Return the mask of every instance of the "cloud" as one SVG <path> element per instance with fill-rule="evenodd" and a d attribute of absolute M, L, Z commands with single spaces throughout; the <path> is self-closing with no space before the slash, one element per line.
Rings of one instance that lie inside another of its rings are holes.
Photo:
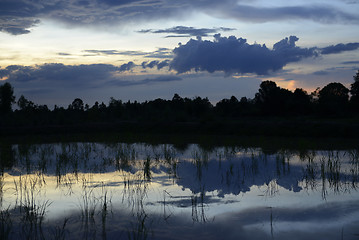
<path fill-rule="evenodd" d="M 33 66 L 12 65 L 0 70 L 0 78 L 7 78 L 8 81 L 16 83 L 32 83 L 36 84 L 40 82 L 43 83 L 49 83 L 62 86 L 68 85 L 72 87 L 77 86 L 81 86 L 88 88 L 96 85 L 103 80 L 112 80 L 117 78 L 115 74 L 130 70 L 136 65 L 132 62 L 129 62 L 120 66 L 116 66 L 108 64 L 72 65 L 66 65 L 57 63 L 53 63 Z"/>
<path fill-rule="evenodd" d="M 126 71 L 130 71 L 132 68 L 136 66 L 132 61 L 129 62 L 125 64 L 123 64 L 117 69 L 121 72 Z"/>
<path fill-rule="evenodd" d="M 311 20 L 317 22 L 328 24 L 336 23 L 359 24 L 359 15 L 347 12 L 345 8 L 346 3 L 329 5 L 312 5 L 312 3 L 301 3 L 301 6 L 259 7 L 255 1 L 249 5 L 238 4 L 244 1 L 230 0 L 202 0 L 198 1 L 188 0 L 175 1 L 169 0 L 136 0 L 132 1 L 128 0 L 55 0 L 48 1 L 38 0 L 2 0 L 0 3 L 0 31 L 16 35 L 29 33 L 32 27 L 36 26 L 42 19 L 47 19 L 68 24 L 72 26 L 86 26 L 90 27 L 107 25 L 108 26 L 125 26 L 129 23 L 147 22 L 168 19 L 182 18 L 198 12 L 203 13 L 217 17 L 236 19 L 240 21 L 255 22 L 285 21 L 292 20 Z M 165 33 L 172 31 L 177 35 L 184 35 L 184 32 L 192 37 L 195 33 L 200 35 L 214 33 L 212 29 L 198 29 L 179 26 L 172 29 L 156 30 Z M 216 30 L 226 31 L 226 28 Z M 151 32 L 152 30 L 145 30 L 143 32 Z M 251 3 L 245 0 L 247 4 Z"/>
<path fill-rule="evenodd" d="M 320 71 L 313 72 L 312 74 L 317 75 L 328 75 L 329 73 L 329 71 L 320 70 Z"/>
<path fill-rule="evenodd" d="M 109 50 L 84 50 L 83 52 L 89 53 L 94 55 L 87 55 L 85 56 L 102 55 L 114 55 L 133 56 L 143 56 L 147 58 L 170 58 L 173 56 L 172 51 L 171 49 L 165 48 L 158 48 L 157 50 L 152 52 L 134 51 L 129 51 Z"/>
<path fill-rule="evenodd" d="M 122 86 L 128 86 L 143 85 L 155 83 L 178 81 L 183 80 L 180 77 L 172 75 L 162 75 L 164 76 L 160 76 L 153 78 L 147 78 L 140 80 L 133 81 L 125 80 L 113 80 L 109 81 L 106 83 L 107 85 Z"/>
<path fill-rule="evenodd" d="M 359 64 L 359 61 L 344 61 L 346 62 L 342 62 L 342 64 L 348 65 L 355 64 Z"/>
<path fill-rule="evenodd" d="M 322 23 L 329 24 L 343 23 L 346 24 L 359 24 L 359 16 L 356 14 L 349 13 L 342 10 L 337 6 L 319 5 L 297 6 L 266 7 L 260 7 L 256 6 L 232 4 L 233 5 L 223 5 L 218 8 L 211 11 L 214 15 L 218 15 L 222 17 L 231 18 L 243 21 L 252 22 L 289 21 L 301 19 L 302 20 L 309 20 Z"/>
<path fill-rule="evenodd" d="M 57 53 L 57 55 L 62 56 L 71 56 L 71 54 L 62 52 L 58 52 L 60 53 Z"/>
<path fill-rule="evenodd" d="M 134 56 L 142 56 L 150 54 L 145 52 L 139 51 L 127 51 L 109 50 L 84 50 L 83 52 L 89 53 L 97 55 L 117 55 Z"/>
<path fill-rule="evenodd" d="M 169 60 L 159 61 L 155 60 L 148 63 L 149 62 L 142 62 L 142 65 L 141 63 L 142 68 L 146 69 L 147 68 L 151 68 L 151 69 L 155 67 L 159 70 L 167 66 L 169 66 L 169 62 L 170 62 Z"/>
<path fill-rule="evenodd" d="M 182 26 L 175 26 L 175 27 L 164 29 L 159 29 L 155 30 L 151 29 L 146 29 L 138 31 L 140 33 L 152 33 L 159 34 L 164 33 L 169 34 L 177 34 L 175 35 L 167 35 L 166 38 L 177 37 L 183 37 L 200 36 L 204 37 L 209 35 L 210 34 L 218 33 L 220 31 L 232 31 L 236 29 L 232 28 L 227 28 L 223 27 L 215 28 L 198 28 Z"/>
<path fill-rule="evenodd" d="M 159 49 L 155 51 L 150 53 L 144 57 L 148 58 L 155 58 L 168 59 L 173 57 L 173 53 L 172 49 L 164 48 L 157 48 Z"/>
<path fill-rule="evenodd" d="M 102 89 L 115 86 L 122 87 L 144 85 L 177 81 L 183 80 L 181 77 L 174 75 L 149 75 L 143 79 L 139 79 L 144 76 L 133 76 L 129 78 L 122 74 L 121 73 L 132 70 L 136 65 L 132 62 L 129 62 L 118 66 L 107 64 L 72 65 L 67 65 L 55 63 L 32 66 L 11 65 L 5 68 L 0 68 L 0 78 L 6 78 L 15 88 L 24 94 L 27 93 L 31 94 L 40 93 L 44 94 L 56 91 L 56 92 L 71 91 L 79 91 L 95 89 Z"/>
<path fill-rule="evenodd" d="M 359 48 L 359 43 L 357 42 L 355 43 L 349 43 L 345 44 L 341 43 L 336 45 L 332 45 L 321 49 L 321 54 L 335 54 L 340 53 L 346 51 L 350 51 L 355 50 Z"/>
<path fill-rule="evenodd" d="M 195 40 L 191 39 L 185 45 L 180 45 L 173 50 L 174 57 L 170 64 L 170 68 L 176 70 L 179 74 L 193 70 L 198 71 L 207 71 L 211 73 L 217 71 L 223 71 L 228 74 L 239 73 L 254 73 L 260 75 L 265 75 L 271 72 L 280 70 L 289 63 L 294 62 L 298 62 L 304 58 L 315 57 L 318 55 L 317 48 L 301 48 L 294 45 L 299 39 L 295 36 L 291 36 L 280 41 L 274 44 L 273 49 L 266 48 L 266 45 L 254 44 L 248 44 L 246 39 L 240 38 L 236 38 L 235 36 L 223 37 L 219 34 L 215 34 L 214 41 L 204 41 L 200 39 Z"/>

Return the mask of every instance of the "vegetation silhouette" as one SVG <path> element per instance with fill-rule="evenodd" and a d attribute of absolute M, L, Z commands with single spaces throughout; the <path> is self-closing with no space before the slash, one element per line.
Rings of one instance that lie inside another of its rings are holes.
<path fill-rule="evenodd" d="M 46 105 L 38 105 L 27 99 L 22 94 L 17 101 L 18 108 L 13 111 L 12 106 L 15 101 L 13 88 L 8 82 L 0 86 L 0 135 L 43 133 L 53 133 L 91 131 L 116 130 L 175 133 L 187 132 L 237 134 L 271 135 L 332 136 L 358 136 L 359 130 L 355 120 L 359 117 L 359 69 L 349 90 L 342 83 L 333 82 L 309 94 L 305 90 L 298 88 L 293 91 L 279 87 L 275 82 L 267 80 L 261 83 L 258 91 L 253 99 L 243 97 L 239 100 L 234 96 L 220 101 L 214 105 L 206 98 L 196 97 L 192 98 L 182 97 L 175 93 L 171 100 L 159 99 L 144 102 L 130 101 L 124 102 L 111 97 L 108 104 L 96 102 L 93 106 L 84 103 L 82 99 L 76 98 L 67 108 L 55 106 L 51 111 Z"/>
<path fill-rule="evenodd" d="M 0 113 L 2 114 L 6 114 L 12 111 L 11 105 L 15 102 L 15 98 L 13 88 L 10 83 L 6 82 L 6 83 L 0 86 Z"/>

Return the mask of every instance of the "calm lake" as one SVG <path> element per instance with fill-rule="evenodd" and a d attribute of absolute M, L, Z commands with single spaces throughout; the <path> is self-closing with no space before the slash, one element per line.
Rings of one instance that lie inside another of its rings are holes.
<path fill-rule="evenodd" d="M 292 239 L 359 239 L 359 149 L 333 150 L 310 149 L 292 150 L 279 148 L 274 150 L 257 147 L 225 146 L 203 146 L 196 144 L 175 145 L 168 144 L 81 142 L 65 143 L 29 144 L 2 144 L 0 150 L 1 165 L 0 190 L 0 239 Z"/>

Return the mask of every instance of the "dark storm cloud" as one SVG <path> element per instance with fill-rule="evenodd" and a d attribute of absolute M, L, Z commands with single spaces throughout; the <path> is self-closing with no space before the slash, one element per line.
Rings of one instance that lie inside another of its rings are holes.
<path fill-rule="evenodd" d="M 175 35 L 167 35 L 166 38 L 175 37 L 183 37 L 200 36 L 204 37 L 213 34 L 217 33 L 221 31 L 225 32 L 226 31 L 232 31 L 236 29 L 232 28 L 227 28 L 223 27 L 215 28 L 198 28 L 183 26 L 175 26 L 175 27 L 164 29 L 159 29 L 155 30 L 151 29 L 145 29 L 137 32 L 142 33 L 153 33 L 157 34 L 161 33 L 170 34 L 177 34 Z"/>
<path fill-rule="evenodd" d="M 111 25 L 116 26 L 125 25 L 130 22 L 146 22 L 160 19 L 175 18 L 178 16 L 189 16 L 195 12 L 201 12 L 223 18 L 231 18 L 243 21 L 257 22 L 280 21 L 296 20 L 301 19 L 324 23 L 346 23 L 355 24 L 359 23 L 359 15 L 343 11 L 336 6 L 321 5 L 309 6 L 280 7 L 264 8 L 253 5 L 239 5 L 237 0 L 225 0 L 221 1 L 213 0 L 183 0 L 179 1 L 165 0 L 138 0 L 136 1 L 124 0 L 53 0 L 49 1 L 39 0 L 2 0 L 0 3 L 0 31 L 6 32 L 12 34 L 22 34 L 29 33 L 30 29 L 38 24 L 41 19 L 50 19 L 75 26 L 79 25 L 84 26 L 92 26 Z M 182 29 L 172 29 L 173 32 L 187 31 L 187 35 L 200 34 L 209 34 L 212 29 Z M 171 30 L 167 28 L 167 32 Z"/>
<path fill-rule="evenodd" d="M 193 70 L 198 71 L 207 71 L 211 73 L 217 71 L 223 71 L 228 74 L 239 73 L 253 73 L 263 75 L 280 70 L 289 63 L 294 62 L 298 62 L 304 58 L 315 57 L 318 53 L 316 48 L 303 48 L 297 47 L 295 43 L 299 39 L 295 36 L 291 36 L 280 41 L 274 44 L 273 49 L 266 48 L 266 45 L 254 44 L 248 44 L 246 39 L 234 37 L 236 36 L 225 37 L 221 37 L 220 34 L 216 34 L 213 41 L 204 41 L 200 39 L 195 40 L 191 39 L 185 45 L 180 45 L 173 50 L 174 57 L 170 64 L 171 69 L 176 70 L 179 74 Z"/>
<path fill-rule="evenodd" d="M 341 43 L 336 45 L 332 45 L 321 49 L 321 54 L 333 54 L 340 53 L 346 51 L 350 51 L 355 50 L 359 48 L 359 43 L 357 42 L 355 43 L 349 43 L 345 44 Z"/>

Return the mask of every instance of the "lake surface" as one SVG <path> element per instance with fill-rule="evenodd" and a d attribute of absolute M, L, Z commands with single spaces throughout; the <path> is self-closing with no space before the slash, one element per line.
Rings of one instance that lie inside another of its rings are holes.
<path fill-rule="evenodd" d="M 292 239 L 359 239 L 359 149 L 337 150 L 273 150 L 235 146 L 211 147 L 204 148 L 196 144 L 177 146 L 166 144 L 73 142 L 75 143 L 1 145 L 0 154 L 2 174 L 0 178 L 0 239 Z"/>

